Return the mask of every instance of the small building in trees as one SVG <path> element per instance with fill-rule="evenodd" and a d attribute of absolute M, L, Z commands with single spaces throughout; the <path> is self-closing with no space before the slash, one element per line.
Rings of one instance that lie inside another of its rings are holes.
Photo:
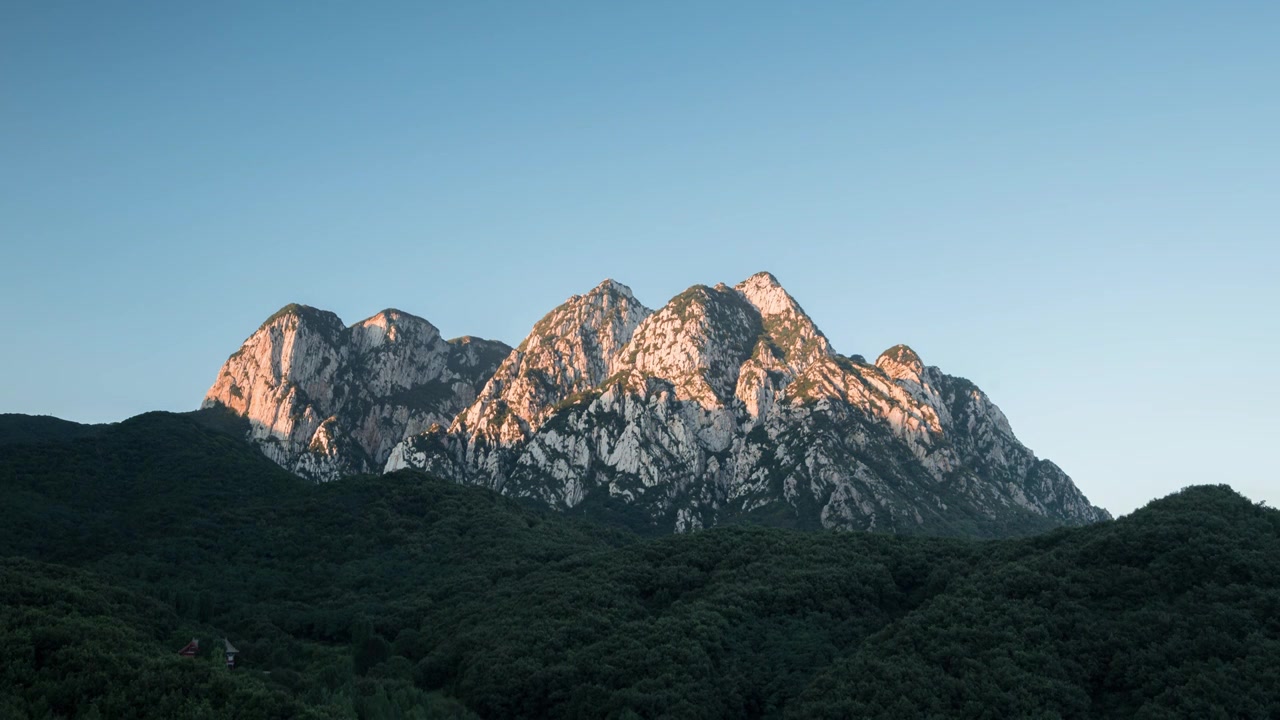
<path fill-rule="evenodd" d="M 179 656 L 195 658 L 198 653 L 199 649 L 199 639 L 193 638 L 188 644 L 178 651 Z"/>
<path fill-rule="evenodd" d="M 224 647 L 227 669 L 234 669 L 235 665 L 235 658 L 238 652 L 238 650 L 224 637 Z"/>

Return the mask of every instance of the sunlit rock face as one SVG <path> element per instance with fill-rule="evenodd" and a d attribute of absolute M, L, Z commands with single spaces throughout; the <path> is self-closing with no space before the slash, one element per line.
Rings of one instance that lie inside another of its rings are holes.
<path fill-rule="evenodd" d="M 889 349 L 874 364 L 837 354 L 818 328 L 771 274 L 760 273 L 735 286 L 693 286 L 654 312 L 642 306 L 627 288 L 611 280 L 551 311 L 504 361 L 472 403 L 452 421 L 405 440 L 390 452 L 384 469 L 419 468 L 461 482 L 479 484 L 561 508 L 626 507 L 658 528 L 686 531 L 744 518 L 792 526 L 896 531 L 952 530 L 1029 518 L 1075 525 L 1107 518 L 1106 512 L 1091 505 L 1058 466 L 1040 459 L 1018 442 L 1003 414 L 975 385 L 927 366 L 906 345 Z"/>
<path fill-rule="evenodd" d="M 450 432 L 474 437 L 478 443 L 503 445 L 521 440 L 537 430 L 562 400 L 596 387 L 609 376 L 611 360 L 631 338 L 637 327 L 651 312 L 635 299 L 628 287 L 607 279 L 585 295 L 572 297 L 540 320 L 523 342 L 506 357 L 475 400 L 453 423 Z"/>
<path fill-rule="evenodd" d="M 250 420 L 250 437 L 269 458 L 300 475 L 317 480 L 330 480 L 350 473 L 379 471 L 394 446 L 437 423 L 448 425 L 460 410 L 472 403 L 510 348 L 503 343 L 467 337 L 446 341 L 429 321 L 391 309 L 348 327 L 333 313 L 292 304 L 273 315 L 226 361 L 204 400 L 203 407 L 224 406 Z"/>

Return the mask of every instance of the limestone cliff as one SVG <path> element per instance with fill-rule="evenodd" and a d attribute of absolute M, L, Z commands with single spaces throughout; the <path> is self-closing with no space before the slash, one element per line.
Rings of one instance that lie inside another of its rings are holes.
<path fill-rule="evenodd" d="M 391 452 L 385 468 L 419 467 L 460 482 L 476 483 L 566 509 L 587 505 L 638 508 L 657 527 L 685 531 L 745 516 L 782 524 L 830 528 L 969 532 L 969 528 L 1034 526 L 1035 522 L 1080 524 L 1109 517 L 1086 500 L 1063 471 L 1019 444 L 1002 412 L 973 384 L 927 366 L 905 345 L 889 349 L 874 364 L 837 354 L 821 331 L 771 274 L 760 273 L 734 286 L 694 286 L 652 313 L 613 280 L 549 313 L 505 360 L 475 401 L 451 423 L 407 439 Z"/>
<path fill-rule="evenodd" d="M 390 308 L 347 328 L 335 314 L 300 305 L 287 306 L 272 316 L 226 361 L 204 400 L 204 407 L 222 405 L 250 420 L 250 437 L 274 461 L 303 476 L 326 481 L 349 473 L 381 470 L 393 446 L 437 423 L 448 425 L 459 411 L 472 402 L 511 348 L 502 343 L 466 337 L 445 341 L 431 322 Z"/>

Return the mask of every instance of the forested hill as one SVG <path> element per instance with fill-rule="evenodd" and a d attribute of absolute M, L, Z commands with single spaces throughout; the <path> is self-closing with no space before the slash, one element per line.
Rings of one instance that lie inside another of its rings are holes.
<path fill-rule="evenodd" d="M 36 416 L 20 414 L 0 413 L 0 445 L 54 441 L 63 441 L 80 437 L 88 437 L 101 431 L 104 426 L 82 424 L 50 416 Z"/>
<path fill-rule="evenodd" d="M 8 650 L 0 669 L 0 717 L 13 718 L 837 717 L 1124 717 L 1280 717 L 1280 515 L 1219 486 L 1190 488 L 1116 521 L 1014 541 L 986 542 L 734 527 L 650 540 L 517 503 L 489 492 L 406 472 L 312 486 L 285 472 L 205 416 L 152 413 L 81 436 L 0 446 L 0 642 Z M 221 667 L 224 636 L 241 650 L 235 671 Z M 175 653 L 193 637 L 202 639 L 203 656 L 190 661 Z"/>

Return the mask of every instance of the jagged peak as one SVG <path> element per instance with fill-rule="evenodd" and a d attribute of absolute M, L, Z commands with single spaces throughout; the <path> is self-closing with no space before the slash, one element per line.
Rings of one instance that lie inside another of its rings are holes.
<path fill-rule="evenodd" d="M 734 340 L 749 339 L 751 343 L 762 342 L 773 344 L 786 356 L 797 355 L 793 359 L 804 366 L 817 355 L 826 355 L 832 352 L 828 341 L 799 305 L 778 285 L 771 274 L 761 273 L 733 287 L 720 283 L 713 287 L 702 284 L 693 285 L 674 297 L 646 321 L 646 325 L 660 325 L 673 316 L 682 324 L 691 322 L 710 327 L 726 322 L 745 324 L 732 331 L 742 333 L 743 337 Z M 769 297 L 769 293 L 776 293 L 776 297 Z"/>
<path fill-rule="evenodd" d="M 642 322 L 612 367 L 613 371 L 633 370 L 675 383 L 677 397 L 683 400 L 695 400 L 707 408 L 723 406 L 732 395 L 742 363 L 750 357 L 754 345 L 762 330 L 759 313 L 735 290 L 723 285 L 711 287 L 699 283 L 678 294 Z"/>
<path fill-rule="evenodd" d="M 291 316 L 298 317 L 312 315 L 320 315 L 325 314 L 332 315 L 333 313 L 300 303 L 288 303 L 275 312 L 264 321 L 264 324 L 268 324 L 282 317 Z"/>
<path fill-rule="evenodd" d="M 665 304 L 649 315 L 636 331 L 636 340 L 643 339 L 647 345 L 659 340 L 649 336 L 656 332 L 662 343 L 671 342 L 669 331 L 661 329 L 673 320 L 678 328 L 692 328 L 691 323 L 706 328 L 710 328 L 729 318 L 750 318 L 755 327 L 741 328 L 742 334 L 753 336 L 759 332 L 759 315 L 739 292 L 721 283 L 714 287 L 703 284 L 693 285 L 673 297 Z"/>
<path fill-rule="evenodd" d="M 918 354 L 906 344 L 898 344 L 884 351 L 876 360 L 876 366 L 886 371 L 895 366 L 909 369 L 918 375 L 924 369 L 924 365 Z"/>
<path fill-rule="evenodd" d="M 469 367 L 491 365 L 494 370 L 510 355 L 512 348 L 508 345 L 500 341 L 467 335 L 447 340 L 449 350 L 449 366 L 454 369 Z M 476 388 L 478 392 L 483 387 L 483 383 Z"/>
<path fill-rule="evenodd" d="M 775 276 L 767 272 L 759 272 L 735 285 L 735 289 L 765 317 L 781 314 L 793 314 L 804 315 L 803 311 L 790 294 L 784 289 Z"/>
<path fill-rule="evenodd" d="M 568 297 L 565 302 L 547 314 L 549 316 L 567 307 L 573 307 L 585 302 L 589 303 L 602 298 L 620 297 L 632 301 L 637 300 L 629 287 L 611 278 L 606 278 L 586 293 L 580 294 L 574 294 Z"/>
<path fill-rule="evenodd" d="M 510 350 L 510 346 L 499 340 L 488 339 L 470 335 L 465 335 L 452 338 L 447 341 L 450 345 L 461 347 L 473 344 L 495 347 L 501 347 Z"/>
<path fill-rule="evenodd" d="M 612 294 L 621 295 L 631 299 L 635 299 L 632 291 L 628 286 L 617 281 L 611 278 L 607 278 L 586 294 L 589 296 L 593 294 Z"/>
<path fill-rule="evenodd" d="M 704 306 L 719 302 L 728 302 L 732 304 L 738 304 L 743 301 L 740 295 L 723 283 L 719 283 L 714 287 L 703 284 L 695 284 L 670 299 L 660 310 L 671 310 L 683 318 L 691 306 L 695 305 Z"/>
<path fill-rule="evenodd" d="M 635 339 L 650 347 L 657 343 L 664 344 L 671 340 L 664 328 L 674 319 L 677 327 L 684 328 L 681 332 L 705 332 L 719 327 L 724 321 L 737 322 L 731 318 L 753 318 L 754 327 L 740 329 L 742 334 L 754 337 L 759 331 L 759 314 L 738 291 L 723 284 L 712 287 L 702 284 L 695 284 L 671 298 L 668 302 L 649 315 L 636 331 Z M 705 330 L 693 331 L 693 327 L 701 327 Z M 630 355 L 634 356 L 634 347 Z"/>
<path fill-rule="evenodd" d="M 424 318 L 392 308 L 388 308 L 351 326 L 349 330 L 356 339 L 357 344 L 364 350 L 382 346 L 386 343 L 399 343 L 407 341 L 425 342 L 433 344 L 440 341 L 438 328 Z"/>
<path fill-rule="evenodd" d="M 765 284 L 780 288 L 781 285 L 777 278 L 771 272 L 765 271 L 760 271 L 743 280 L 739 285 L 745 285 L 750 283 L 759 284 Z"/>
<path fill-rule="evenodd" d="M 373 326 L 386 327 L 406 322 L 410 324 L 430 326 L 434 329 L 434 325 L 424 318 L 410 313 L 393 308 L 387 308 L 353 325 L 352 327 L 364 327 Z"/>
<path fill-rule="evenodd" d="M 544 315 L 534 326 L 534 330 L 556 320 L 566 313 L 576 313 L 582 309 L 615 306 L 635 307 L 647 314 L 651 311 L 636 299 L 629 287 L 610 278 L 607 278 L 585 294 L 574 294 L 567 298 L 564 302 Z"/>
<path fill-rule="evenodd" d="M 758 272 L 735 286 L 736 293 L 754 308 L 761 316 L 766 338 L 782 351 L 793 371 L 799 371 L 821 356 L 830 355 L 834 352 L 825 336 L 803 309 L 781 285 L 775 276 L 768 272 Z"/>
<path fill-rule="evenodd" d="M 340 317 L 333 312 L 298 303 L 289 303 L 282 307 L 270 316 L 258 327 L 259 332 L 285 318 L 293 318 L 302 323 L 313 323 L 333 329 L 340 330 L 345 327 Z"/>
<path fill-rule="evenodd" d="M 542 317 L 520 344 L 519 349 L 524 350 L 536 339 L 543 340 L 563 337 L 589 328 L 599 330 L 606 326 L 615 326 L 611 332 L 619 334 L 618 345 L 624 344 L 637 324 L 652 311 L 636 299 L 628 287 L 611 279 L 606 279 L 584 295 L 572 295 L 563 303 Z"/>

